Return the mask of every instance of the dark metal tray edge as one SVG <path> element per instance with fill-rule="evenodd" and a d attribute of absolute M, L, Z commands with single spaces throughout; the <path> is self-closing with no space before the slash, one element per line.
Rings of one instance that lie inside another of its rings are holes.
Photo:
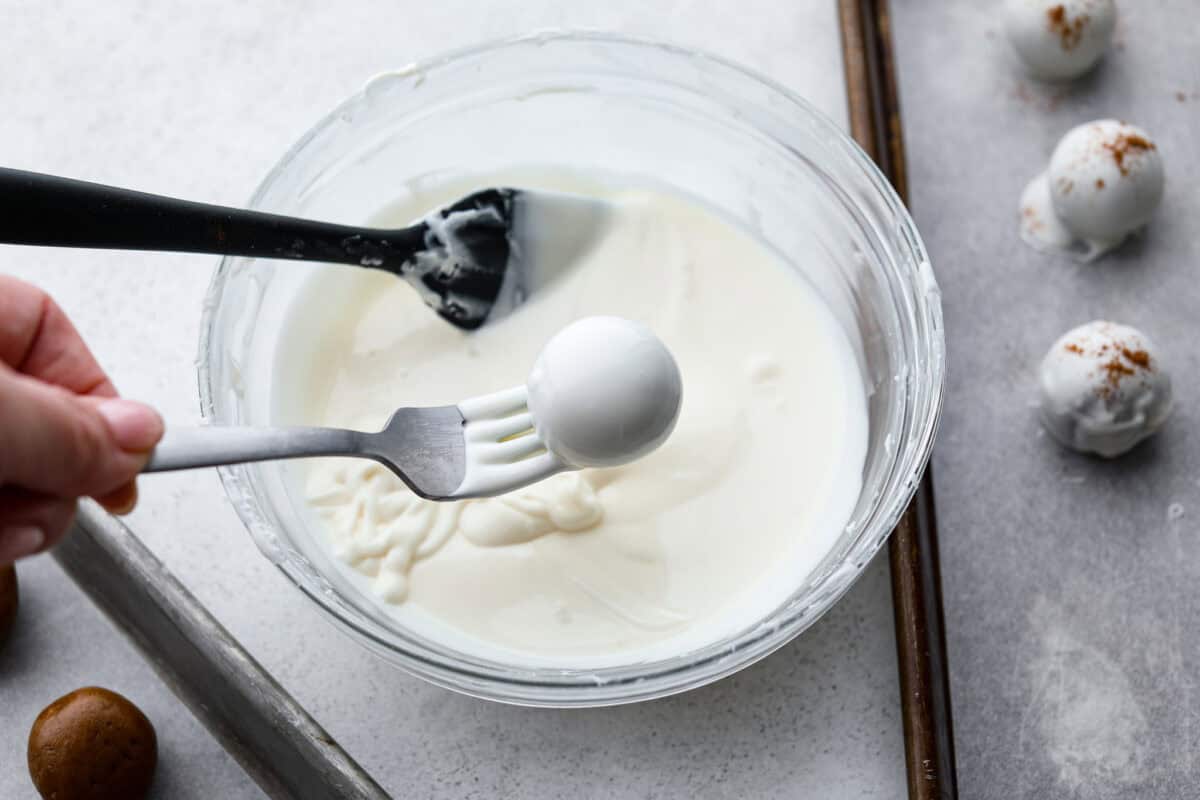
<path fill-rule="evenodd" d="M 908 790 L 910 800 L 953 800 L 958 798 L 948 665 L 945 639 L 932 472 L 928 467 L 914 497 L 890 539 L 889 551 Z M 838 0 L 838 13 L 842 38 L 851 134 L 881 169 L 906 204 L 908 199 L 905 155 L 888 0 Z"/>

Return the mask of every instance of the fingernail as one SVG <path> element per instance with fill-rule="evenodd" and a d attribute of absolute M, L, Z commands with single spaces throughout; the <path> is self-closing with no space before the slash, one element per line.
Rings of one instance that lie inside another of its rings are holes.
<path fill-rule="evenodd" d="M 33 554 L 41 550 L 45 543 L 46 539 L 44 532 L 36 526 L 25 525 L 6 528 L 0 531 L 0 565 L 9 564 L 19 559 Z"/>
<path fill-rule="evenodd" d="M 127 452 L 141 452 L 149 450 L 157 444 L 163 433 L 163 423 L 157 412 L 147 406 L 131 400 L 116 398 L 104 402 L 97 406 L 97 410 L 105 419 L 118 445 Z"/>
<path fill-rule="evenodd" d="M 110 509 L 110 513 L 116 516 L 125 516 L 131 513 L 136 506 L 137 498 L 136 493 L 131 495 Z"/>
<path fill-rule="evenodd" d="M 130 513 L 136 505 L 138 493 L 136 484 L 131 483 L 101 499 L 101 504 L 109 513 L 120 516 Z"/>

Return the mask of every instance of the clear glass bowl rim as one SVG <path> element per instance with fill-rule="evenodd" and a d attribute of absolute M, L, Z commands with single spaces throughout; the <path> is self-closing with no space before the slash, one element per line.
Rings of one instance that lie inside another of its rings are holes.
<path fill-rule="evenodd" d="M 930 456 L 941 414 L 945 380 L 945 351 L 940 294 L 921 238 L 901 199 L 867 154 L 842 129 L 797 94 L 770 78 L 717 55 L 646 38 L 605 32 L 556 30 L 498 39 L 454 50 L 413 64 L 403 71 L 425 74 L 444 66 L 514 47 L 551 42 L 607 45 L 650 49 L 678 57 L 699 59 L 733 78 L 753 82 L 778 95 L 826 133 L 856 165 L 892 214 L 916 268 L 891 277 L 906 293 L 917 335 L 918 363 L 909 365 L 908 381 L 918 380 L 924 395 L 915 414 L 907 402 L 902 417 L 908 432 L 899 444 L 879 500 L 858 531 L 839 568 L 827 572 L 814 588 L 815 601 L 789 612 L 770 626 L 759 626 L 697 652 L 652 663 L 596 670 L 510 669 L 481 670 L 439 653 L 405 651 L 343 613 L 342 608 L 311 587 L 292 559 L 270 558 L 288 579 L 322 610 L 328 619 L 361 644 L 409 672 L 437 685 L 480 698 L 521 705 L 556 707 L 594 707 L 647 700 L 697 688 L 745 668 L 791 641 L 815 622 L 848 591 L 886 539 L 911 501 Z M 236 258 L 223 258 L 214 273 L 203 307 L 197 366 L 201 411 L 207 423 L 216 418 L 216 393 L 210 361 L 222 289 Z M 252 492 L 234 466 L 218 469 L 226 494 L 263 553 L 264 535 L 279 547 L 272 524 L 259 510 Z M 341 118 L 364 98 L 364 88 L 339 104 L 291 146 L 257 186 L 247 207 L 258 208 L 269 188 L 318 134 Z"/>

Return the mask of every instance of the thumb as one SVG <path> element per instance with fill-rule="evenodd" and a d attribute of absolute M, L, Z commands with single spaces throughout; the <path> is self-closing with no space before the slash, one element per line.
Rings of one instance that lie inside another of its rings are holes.
<path fill-rule="evenodd" d="M 0 367 L 0 485 L 13 485 L 37 492 L 62 497 L 97 496 L 111 492 L 133 479 L 145 464 L 150 450 L 162 436 L 163 424 L 157 413 L 145 405 L 120 398 L 84 397 Z"/>

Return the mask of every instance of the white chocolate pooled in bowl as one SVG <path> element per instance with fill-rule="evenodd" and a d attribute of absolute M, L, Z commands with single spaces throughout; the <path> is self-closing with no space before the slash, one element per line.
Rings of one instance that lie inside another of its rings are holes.
<path fill-rule="evenodd" d="M 275 376 L 281 421 L 375 428 L 398 406 L 444 404 L 523 381 L 546 340 L 571 322 L 594 314 L 624 317 L 647 326 L 673 353 L 683 379 L 682 404 L 676 427 L 659 449 L 626 466 L 568 472 L 503 497 L 439 504 L 417 499 L 383 468 L 335 459 L 295 467 L 295 496 L 312 510 L 315 531 L 355 583 L 405 629 L 463 652 L 519 664 L 591 668 L 668 657 L 711 643 L 753 624 L 777 608 L 831 550 L 858 500 L 867 448 L 866 393 L 853 346 L 820 296 L 791 266 L 745 231 L 695 199 L 624 178 L 535 169 L 418 190 L 378 223 L 399 225 L 428 208 L 484 185 L 511 185 L 602 196 L 616 206 L 607 232 L 567 273 L 510 317 L 467 335 L 428 313 L 410 289 L 386 275 L 332 267 L 321 271 L 295 300 L 290 319 L 307 330 L 312 352 L 280 354 Z"/>

